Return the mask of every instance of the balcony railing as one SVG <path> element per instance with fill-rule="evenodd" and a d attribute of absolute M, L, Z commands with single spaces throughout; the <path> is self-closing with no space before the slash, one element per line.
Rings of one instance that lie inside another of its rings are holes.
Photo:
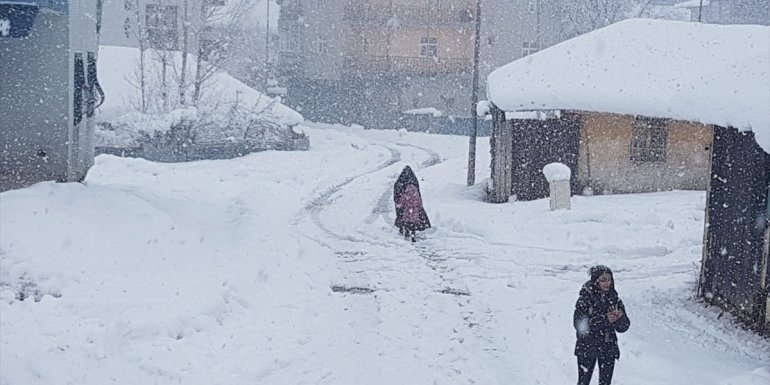
<path fill-rule="evenodd" d="M 415 57 L 393 56 L 349 56 L 345 62 L 346 69 L 351 72 L 370 73 L 382 73 L 418 75 L 451 74 L 465 72 L 470 73 L 472 62 L 472 58 Z"/>
<path fill-rule="evenodd" d="M 391 27 L 421 25 L 453 25 L 472 24 L 475 20 L 473 6 L 468 6 L 467 8 L 461 7 L 430 8 L 423 6 L 356 4 L 350 4 L 345 7 L 343 19 L 350 24 L 357 25 L 377 25 L 385 27 Z"/>

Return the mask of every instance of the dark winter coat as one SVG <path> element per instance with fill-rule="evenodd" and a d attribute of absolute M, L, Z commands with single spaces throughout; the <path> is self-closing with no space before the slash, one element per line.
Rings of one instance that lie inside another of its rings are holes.
<path fill-rule="evenodd" d="M 581 289 L 575 307 L 573 322 L 577 332 L 577 338 L 574 355 L 578 356 L 611 359 L 618 359 L 620 355 L 616 333 L 622 333 L 628 330 L 631 325 L 623 303 L 619 298 L 614 286 L 614 278 L 610 290 L 603 294 L 596 281 L 601 274 L 595 276 L 592 268 L 592 279 L 585 283 Z M 611 309 L 617 309 L 623 311 L 623 316 L 613 323 L 609 322 L 607 315 Z M 612 273 L 607 268 L 605 272 Z"/>
<path fill-rule="evenodd" d="M 398 228 L 404 227 L 403 218 L 403 209 L 399 204 L 408 186 L 412 185 L 416 187 L 418 195 L 421 197 L 419 190 L 419 182 L 416 176 L 410 166 L 405 166 L 394 185 L 393 190 L 393 196 L 396 209 L 396 213 L 395 226 L 400 227 Z M 431 227 L 430 221 L 423 207 L 420 211 L 420 219 L 411 230 L 424 230 Z"/>

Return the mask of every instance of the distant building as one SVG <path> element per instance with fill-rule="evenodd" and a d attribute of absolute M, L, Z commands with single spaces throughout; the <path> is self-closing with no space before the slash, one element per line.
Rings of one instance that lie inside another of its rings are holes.
<path fill-rule="evenodd" d="M 100 45 L 131 47 L 136 48 L 140 47 L 140 37 L 147 48 L 155 48 L 169 50 L 181 50 L 184 44 L 183 23 L 187 20 L 190 24 L 190 34 L 196 37 L 190 39 L 188 52 L 195 53 L 199 43 L 206 45 L 220 37 L 218 27 L 231 21 L 235 24 L 239 24 L 239 19 L 248 13 L 253 4 L 240 0 L 189 0 L 187 10 L 184 9 L 184 0 L 104 0 L 104 25 L 100 40 Z"/>
<path fill-rule="evenodd" d="M 510 194 L 526 200 L 547 196 L 547 185 L 541 170 L 545 164 L 558 161 L 572 167 L 573 193 L 581 193 L 587 189 L 595 193 L 625 193 L 683 189 L 703 189 L 707 188 L 714 125 L 737 126 L 743 129 L 770 130 L 770 96 L 767 92 L 768 29 L 760 26 L 719 26 L 694 23 L 637 19 L 627 20 L 575 38 L 504 66 L 490 74 L 487 93 L 494 108 L 491 142 L 493 183 L 491 199 L 498 202 L 507 201 Z"/>
<path fill-rule="evenodd" d="M 350 123 L 357 122 L 376 127 L 398 127 L 404 116 L 401 112 L 422 108 L 435 108 L 441 115 L 471 119 L 470 91 L 475 29 L 475 0 L 393 0 L 387 1 L 365 0 L 282 0 L 279 22 L 281 50 L 278 68 L 288 90 L 287 103 L 312 119 Z M 480 56 L 480 90 L 484 87 L 483 80 L 492 69 L 503 63 L 535 52 L 558 41 L 552 33 L 555 19 L 547 16 L 549 0 L 489 0 L 483 2 Z"/>
<path fill-rule="evenodd" d="M 181 51 L 187 43 L 187 52 L 194 55 L 203 54 L 203 57 L 225 53 L 229 56 L 218 64 L 218 66 L 248 85 L 262 89 L 266 87 L 265 26 L 260 25 L 260 13 L 264 10 L 256 8 L 252 0 L 187 0 L 187 11 L 183 0 L 104 0 L 104 27 L 101 34 L 100 45 L 139 48 L 152 48 L 171 51 Z M 185 20 L 189 23 L 188 38 L 185 43 L 184 30 Z M 274 38 L 269 45 L 275 44 Z"/>
<path fill-rule="evenodd" d="M 690 21 L 700 21 L 704 23 L 721 24 L 749 24 L 770 25 L 770 0 L 690 0 L 674 5 L 678 8 L 689 9 L 691 14 Z"/>

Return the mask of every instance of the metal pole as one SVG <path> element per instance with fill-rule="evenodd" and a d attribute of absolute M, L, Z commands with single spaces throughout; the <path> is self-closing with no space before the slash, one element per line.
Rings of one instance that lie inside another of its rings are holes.
<path fill-rule="evenodd" d="M 699 9 L 698 18 L 698 22 L 701 22 L 702 9 L 703 5 L 703 0 L 700 0 Z"/>
<path fill-rule="evenodd" d="M 471 186 L 475 184 L 476 148 L 478 118 L 477 117 L 476 106 L 478 102 L 478 80 L 479 76 L 478 71 L 480 44 L 481 1 L 482 0 L 476 0 L 476 9 L 474 47 L 474 53 L 472 73 L 471 104 L 471 109 L 472 127 L 469 139 L 469 152 L 467 178 L 467 186 Z"/>
<path fill-rule="evenodd" d="M 269 62 L 269 49 L 270 29 L 269 31 L 270 25 L 270 8 L 269 6 L 270 0 L 266 0 L 266 28 L 265 59 L 265 84 L 268 88 L 271 75 L 270 67 Z"/>

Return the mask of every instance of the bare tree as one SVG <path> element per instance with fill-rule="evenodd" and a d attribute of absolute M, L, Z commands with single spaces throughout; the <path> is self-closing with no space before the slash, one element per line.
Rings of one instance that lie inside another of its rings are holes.
<path fill-rule="evenodd" d="M 131 32 L 139 42 L 140 51 L 139 68 L 131 82 L 140 90 L 140 99 L 137 104 L 137 109 L 144 113 L 154 110 L 168 112 L 180 105 L 184 106 L 189 105 L 198 106 L 207 81 L 234 56 L 231 48 L 233 41 L 242 40 L 245 32 L 241 26 L 243 18 L 252 6 L 250 0 L 236 0 L 225 3 L 214 0 L 179 0 L 178 5 L 168 5 L 159 1 L 148 4 L 145 19 L 141 19 L 139 8 L 135 8 L 133 24 Z M 181 27 L 177 30 L 177 21 L 181 22 Z"/>
<path fill-rule="evenodd" d="M 249 11 L 253 5 L 247 0 L 239 0 L 229 3 L 225 6 L 211 6 L 211 0 L 200 0 L 200 22 L 190 24 L 195 26 L 191 31 L 197 43 L 195 74 L 193 85 L 192 103 L 197 105 L 200 99 L 204 84 L 208 80 L 232 58 L 231 44 L 243 31 L 241 27 L 243 18 Z"/>
<path fill-rule="evenodd" d="M 182 37 L 183 41 L 182 46 L 182 55 L 181 72 L 179 76 L 179 103 L 182 105 L 186 105 L 187 73 L 187 67 L 189 47 L 190 24 L 188 21 L 190 20 L 189 11 L 189 0 L 183 0 L 182 29 Z"/>
<path fill-rule="evenodd" d="M 559 10 L 565 23 L 563 32 L 569 37 L 580 35 L 603 27 L 616 22 L 631 17 L 630 13 L 640 4 L 650 3 L 650 0 L 564 0 L 559 2 Z"/>
<path fill-rule="evenodd" d="M 133 20 L 130 18 L 126 18 L 124 25 L 126 36 L 131 36 L 137 39 L 140 56 L 136 71 L 133 75 L 134 79 L 128 79 L 130 83 L 139 89 L 139 100 L 136 107 L 143 113 L 148 112 L 148 89 L 146 59 L 146 54 L 148 47 L 147 33 L 143 22 L 141 18 L 140 9 L 137 3 L 133 3 Z"/>

